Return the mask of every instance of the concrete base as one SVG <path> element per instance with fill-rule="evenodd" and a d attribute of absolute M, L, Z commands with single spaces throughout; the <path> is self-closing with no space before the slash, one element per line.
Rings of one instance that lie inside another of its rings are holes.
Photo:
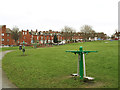
<path fill-rule="evenodd" d="M 80 76 L 77 74 L 70 74 L 73 76 Z"/>
<path fill-rule="evenodd" d="M 83 78 L 91 81 L 95 79 L 92 77 L 85 77 Z"/>

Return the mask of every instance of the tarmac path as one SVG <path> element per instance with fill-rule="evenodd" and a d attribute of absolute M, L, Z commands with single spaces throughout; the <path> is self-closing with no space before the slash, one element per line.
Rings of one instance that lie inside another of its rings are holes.
<path fill-rule="evenodd" d="M 17 88 L 15 85 L 10 82 L 5 73 L 2 69 L 2 59 L 6 53 L 12 52 L 14 50 L 10 50 L 6 51 L 0 52 L 0 89 L 5 88 Z"/>

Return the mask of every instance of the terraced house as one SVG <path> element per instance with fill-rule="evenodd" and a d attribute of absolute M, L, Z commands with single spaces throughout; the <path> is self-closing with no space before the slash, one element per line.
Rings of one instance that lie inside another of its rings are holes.
<path fill-rule="evenodd" d="M 41 31 L 35 30 L 37 31 L 30 30 L 32 31 L 26 30 L 27 31 L 24 30 L 20 31 L 20 32 L 22 36 L 17 42 L 19 43 L 17 44 L 22 44 L 23 41 L 25 41 L 26 45 L 31 45 L 33 43 L 38 42 L 40 44 L 53 43 L 53 39 L 55 34 L 56 34 L 59 41 L 63 41 L 64 39 L 60 32 L 56 31 L 48 30 L 50 31 Z M 0 40 L 0 45 L 15 45 L 15 41 L 11 38 L 11 30 L 8 28 L 6 28 L 6 25 L 1 25 L 0 28 L 0 36 L 1 42 Z"/>
<path fill-rule="evenodd" d="M 30 30 L 32 31 L 26 30 L 22 30 L 18 33 L 21 33 L 22 36 L 17 42 L 19 46 L 20 43 L 21 45 L 24 40 L 26 44 L 27 45 L 31 45 L 32 43 L 36 43 L 36 42 L 40 44 L 44 44 L 42 45 L 49 43 L 54 43 L 53 40 L 55 34 L 57 35 L 58 41 L 62 41 L 64 40 L 68 42 L 73 41 L 73 42 L 77 41 L 81 41 L 85 39 L 86 40 L 97 40 L 99 38 L 103 40 L 106 39 L 106 34 L 102 33 L 104 32 L 100 33 L 92 33 L 94 34 L 86 33 L 79 32 L 75 33 L 77 32 L 72 33 L 72 35 L 68 37 L 67 36 L 67 40 L 66 37 L 65 39 L 64 32 L 52 31 L 53 30 L 46 31 L 42 31 L 34 30 L 36 31 Z M 0 45 L 15 45 L 15 41 L 11 38 L 11 30 L 8 28 L 6 28 L 6 25 L 1 25 L 0 28 L 0 38 L 1 42 L 0 40 Z"/>
<path fill-rule="evenodd" d="M 0 37 L 1 41 L 0 39 L 0 45 L 14 45 L 15 43 L 13 39 L 11 39 L 11 30 L 8 28 L 6 28 L 6 25 L 2 25 L 1 27 L 0 25 Z"/>
<path fill-rule="evenodd" d="M 120 32 L 118 31 L 117 31 L 112 35 L 112 39 L 116 40 L 120 40 Z"/>

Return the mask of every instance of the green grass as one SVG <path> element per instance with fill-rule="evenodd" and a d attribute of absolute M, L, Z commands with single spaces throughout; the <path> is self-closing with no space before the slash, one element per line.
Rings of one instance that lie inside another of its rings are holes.
<path fill-rule="evenodd" d="M 45 48 L 31 49 L 27 49 L 25 53 L 26 56 L 21 56 L 22 52 L 18 50 L 7 54 L 3 59 L 2 66 L 8 77 L 17 87 L 22 88 L 117 88 L 118 86 L 118 42 L 116 41 L 107 41 L 109 43 L 105 43 L 106 41 L 96 41 L 94 42 L 76 43 L 59 46 Z M 89 53 L 86 57 L 86 64 L 87 76 L 90 76 L 95 78 L 95 82 L 84 83 L 86 82 L 80 82 L 79 78 L 76 79 L 78 80 L 74 80 L 74 78 L 70 77 L 70 74 L 78 72 L 77 71 L 77 64 L 78 56 L 71 53 L 67 53 L 64 51 L 69 50 L 78 50 L 80 46 L 83 46 L 84 51 L 85 50 L 96 50 L 99 52 L 95 53 Z"/>
<path fill-rule="evenodd" d="M 2 47 L 2 50 L 1 51 L 14 50 L 18 50 L 19 48 L 19 46 L 16 46 L 12 47 Z M 34 47 L 26 46 L 25 47 L 26 49 L 30 49 Z"/>

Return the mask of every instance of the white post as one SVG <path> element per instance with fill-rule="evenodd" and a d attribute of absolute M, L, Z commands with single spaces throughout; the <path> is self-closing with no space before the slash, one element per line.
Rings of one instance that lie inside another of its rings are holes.
<path fill-rule="evenodd" d="M 85 64 L 85 56 L 83 52 L 83 58 L 84 70 L 84 77 L 86 77 L 86 73 Z"/>
<path fill-rule="evenodd" d="M 77 74 L 79 77 L 79 65 L 80 55 L 78 53 L 78 61 L 77 70 Z"/>

